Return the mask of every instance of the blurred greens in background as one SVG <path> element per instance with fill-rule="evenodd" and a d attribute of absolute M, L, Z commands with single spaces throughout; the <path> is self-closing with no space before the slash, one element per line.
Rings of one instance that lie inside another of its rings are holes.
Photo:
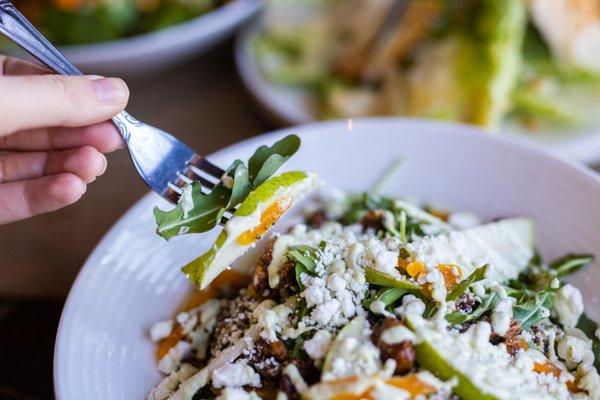
<path fill-rule="evenodd" d="M 55 44 L 62 45 L 85 44 L 113 40 L 133 35 L 157 30 L 186 21 L 203 14 L 227 2 L 226 0 L 14 0 L 14 4 Z"/>
<path fill-rule="evenodd" d="M 326 118 L 368 115 L 405 115 L 461 121 L 495 129 L 509 119 L 530 130 L 551 129 L 585 125 L 600 103 L 600 2 L 595 0 L 418 0 L 269 0 L 262 34 L 254 41 L 254 50 L 262 72 L 271 82 L 303 89 L 313 94 L 318 103 L 319 117 Z"/>

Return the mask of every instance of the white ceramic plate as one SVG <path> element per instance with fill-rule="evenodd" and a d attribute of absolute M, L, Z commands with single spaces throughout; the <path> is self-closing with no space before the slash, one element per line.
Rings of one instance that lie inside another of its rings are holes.
<path fill-rule="evenodd" d="M 286 134 L 295 133 L 301 136 L 304 145 L 285 168 L 313 170 L 331 185 L 354 191 L 367 190 L 390 163 L 401 157 L 404 162 L 401 172 L 390 184 L 389 194 L 414 196 L 424 200 L 440 202 L 454 209 L 469 210 L 488 218 L 525 215 L 533 217 L 537 222 L 539 244 L 544 257 L 553 258 L 570 251 L 600 253 L 600 179 L 587 169 L 556 158 L 522 144 L 481 134 L 469 127 L 416 120 L 382 119 L 355 120 L 353 130 L 349 133 L 345 121 L 319 123 L 289 129 L 254 138 L 220 151 L 209 158 L 223 167 L 236 158 L 246 159 L 260 144 L 271 143 Z M 167 242 L 155 235 L 152 208 L 155 204 L 166 205 L 154 194 L 145 197 L 116 224 L 101 242 L 84 265 L 67 300 L 58 332 L 54 364 L 56 395 L 59 400 L 127 400 L 144 398 L 161 377 L 155 368 L 154 348 L 147 336 L 148 329 L 154 322 L 170 317 L 186 297 L 190 286 L 179 270 L 181 265 L 204 251 L 214 235 L 198 235 L 176 238 Z M 600 316 L 600 308 L 594 295 L 600 282 L 599 263 L 573 278 L 582 290 L 589 313 L 596 318 Z"/>
<path fill-rule="evenodd" d="M 261 23 L 259 21 L 250 25 L 239 34 L 236 42 L 235 55 L 238 71 L 243 82 L 260 107 L 273 121 L 282 126 L 293 125 L 316 121 L 318 117 L 315 99 L 306 91 L 274 84 L 266 80 L 262 74 L 255 56 L 251 49 L 251 44 L 260 31 Z M 521 137 L 552 153 L 589 164 L 595 164 L 600 163 L 600 115 L 599 113 L 593 126 L 579 131 L 565 132 L 527 132 L 515 126 L 507 126 L 502 133 Z"/>
<path fill-rule="evenodd" d="M 74 64 L 87 73 L 109 74 L 115 76 L 133 76 L 142 73 L 153 73 L 180 63 L 207 50 L 227 37 L 240 25 L 258 12 L 262 5 L 262 0 L 235 0 L 210 12 L 186 22 L 161 30 L 114 41 L 92 44 L 69 46 L 62 47 L 61 50 Z"/>

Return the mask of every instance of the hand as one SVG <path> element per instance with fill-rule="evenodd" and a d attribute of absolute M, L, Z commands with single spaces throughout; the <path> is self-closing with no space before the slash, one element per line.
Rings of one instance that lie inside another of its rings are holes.
<path fill-rule="evenodd" d="M 106 170 L 107 161 L 102 153 L 110 152 L 122 147 L 124 143 L 113 125 L 106 121 L 124 109 L 129 93 L 126 84 L 119 79 L 86 76 L 70 77 L 51 75 L 43 68 L 16 59 L 0 56 L 0 224 L 7 223 L 62 208 L 75 202 L 84 194 L 87 185 Z"/>

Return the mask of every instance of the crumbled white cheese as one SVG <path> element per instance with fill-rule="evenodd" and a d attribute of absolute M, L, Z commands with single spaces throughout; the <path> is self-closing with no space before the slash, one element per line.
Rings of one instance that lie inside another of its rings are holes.
<path fill-rule="evenodd" d="M 340 314 L 340 304 L 339 300 L 335 299 L 330 300 L 317 306 L 311 314 L 318 325 L 327 326 L 333 320 L 337 320 Z"/>
<path fill-rule="evenodd" d="M 557 353 L 559 357 L 565 361 L 566 365 L 570 368 L 574 368 L 581 363 L 592 364 L 594 361 L 594 354 L 592 348 L 591 342 L 580 330 L 571 329 L 562 337 L 557 340 Z"/>
<path fill-rule="evenodd" d="M 311 285 L 306 288 L 302 294 L 306 301 L 308 307 L 311 307 L 322 304 L 324 300 L 327 293 L 324 291 L 328 290 L 323 286 Z"/>
<path fill-rule="evenodd" d="M 270 300 L 266 300 L 259 305 L 255 310 L 253 314 L 257 321 L 257 326 L 261 328 L 260 336 L 264 339 L 271 342 L 278 340 L 277 335 L 282 333 L 286 326 L 290 325 L 290 319 L 289 317 L 292 311 L 289 307 L 284 304 L 280 304 L 273 307 L 274 302 Z"/>
<path fill-rule="evenodd" d="M 346 282 L 340 275 L 336 274 L 331 274 L 327 279 L 327 288 L 334 292 L 342 292 L 346 287 Z"/>
<path fill-rule="evenodd" d="M 331 332 L 324 330 L 320 330 L 315 333 L 311 339 L 307 340 L 303 343 L 303 347 L 309 357 L 314 360 L 320 360 L 324 358 L 328 350 L 331 343 L 332 337 Z"/>
<path fill-rule="evenodd" d="M 222 175 L 221 180 L 221 181 L 226 188 L 231 189 L 233 188 L 234 180 L 232 177 L 225 173 L 225 174 Z"/>
<path fill-rule="evenodd" d="M 333 380 L 344 377 L 353 376 L 369 376 L 380 370 L 381 364 L 379 356 L 379 349 L 373 345 L 370 341 L 358 339 L 355 337 L 347 337 L 340 340 L 340 350 L 331 362 L 331 370 L 323 373 L 322 379 L 325 381 Z"/>
<path fill-rule="evenodd" d="M 499 301 L 499 302 L 494 309 L 491 316 L 491 325 L 494 332 L 503 337 L 508 331 L 510 327 L 510 323 L 512 319 L 513 313 L 513 306 L 515 299 L 511 297 L 506 297 Z"/>
<path fill-rule="evenodd" d="M 171 334 L 173 327 L 173 320 L 169 320 L 163 321 L 157 323 L 151 328 L 150 333 L 150 337 L 153 342 L 157 342 L 167 337 Z"/>
<path fill-rule="evenodd" d="M 402 299 L 402 305 L 394 310 L 397 315 L 403 318 L 414 315 L 421 316 L 424 312 L 426 307 L 423 301 L 415 296 L 411 294 L 406 294 Z"/>
<path fill-rule="evenodd" d="M 158 370 L 166 374 L 170 374 L 178 368 L 181 362 L 181 360 L 190 354 L 192 350 L 192 346 L 189 342 L 185 341 L 178 341 L 176 345 L 170 348 L 166 355 L 163 356 L 159 361 L 157 366 Z"/>
<path fill-rule="evenodd" d="M 600 377 L 598 373 L 592 365 L 583 363 L 578 366 L 577 371 L 578 380 L 577 381 L 577 386 L 578 388 L 588 392 L 590 399 L 595 400 L 600 399 Z"/>
<path fill-rule="evenodd" d="M 381 338 L 383 342 L 391 345 L 400 343 L 406 341 L 412 342 L 416 342 L 416 337 L 414 333 L 404 325 L 397 325 L 387 329 L 382 333 Z"/>
<path fill-rule="evenodd" d="M 260 387 L 261 383 L 260 379 L 260 375 L 255 372 L 246 362 L 247 361 L 239 360 L 234 363 L 228 363 L 214 370 L 212 374 L 212 383 L 215 388 L 232 387 L 240 387 L 245 386 Z"/>
<path fill-rule="evenodd" d="M 481 282 L 476 282 L 471 285 L 471 289 L 473 293 L 474 294 L 481 299 L 485 296 L 486 290 L 483 282 L 479 281 Z"/>
<path fill-rule="evenodd" d="M 192 185 L 187 184 L 182 188 L 182 192 L 180 196 L 179 203 L 183 212 L 183 218 L 187 218 L 189 214 L 194 208 L 194 204 L 192 194 Z"/>
<path fill-rule="evenodd" d="M 382 315 L 388 317 L 393 316 L 390 312 L 386 310 L 386 305 L 383 301 L 379 300 L 375 300 L 370 304 L 369 309 L 369 310 L 375 314 Z"/>
<path fill-rule="evenodd" d="M 557 291 L 554 302 L 554 309 L 556 312 L 560 323 L 567 328 L 572 328 L 576 326 L 584 309 L 583 301 L 581 293 L 577 288 L 570 284 L 566 284 Z"/>

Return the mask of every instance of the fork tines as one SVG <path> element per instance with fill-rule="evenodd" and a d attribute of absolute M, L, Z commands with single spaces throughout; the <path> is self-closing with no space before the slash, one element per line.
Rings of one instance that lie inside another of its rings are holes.
<path fill-rule="evenodd" d="M 213 164 L 205 158 L 198 154 L 195 154 L 190 161 L 188 161 L 186 169 L 177 173 L 177 178 L 173 181 L 168 183 L 169 190 L 164 194 L 171 202 L 176 203 L 182 192 L 182 187 L 195 181 L 202 182 L 202 192 L 208 194 L 221 179 L 225 172 L 223 169 Z M 227 210 L 219 223 L 222 225 L 226 223 L 235 210 Z"/>

